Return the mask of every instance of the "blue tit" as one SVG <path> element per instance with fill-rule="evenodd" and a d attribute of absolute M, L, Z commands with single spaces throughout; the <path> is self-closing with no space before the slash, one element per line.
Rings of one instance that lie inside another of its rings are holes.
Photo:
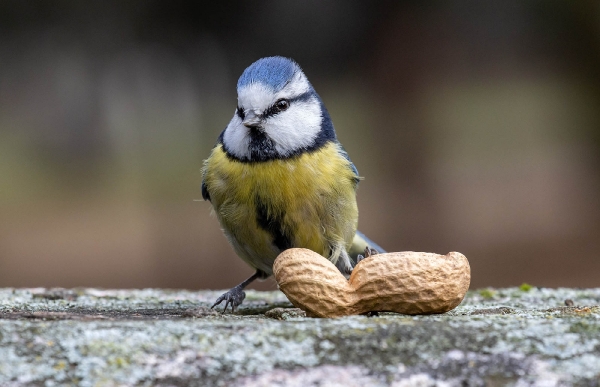
<path fill-rule="evenodd" d="M 337 139 L 330 116 L 321 99 L 297 63 L 290 59 L 279 57 L 268 57 L 257 60 L 245 70 L 237 82 L 238 105 L 233 117 L 219 138 L 203 168 L 202 197 L 210 202 L 227 238 L 240 258 L 256 270 L 255 274 L 218 298 L 213 307 L 225 300 L 225 311 L 230 303 L 233 312 L 246 296 L 243 290 L 252 280 L 270 277 L 275 258 L 283 251 L 290 248 L 305 248 L 315 251 L 331 261 L 345 276 L 351 272 L 359 253 L 384 250 L 357 230 L 358 215 L 356 192 L 359 181 L 358 171 Z"/>

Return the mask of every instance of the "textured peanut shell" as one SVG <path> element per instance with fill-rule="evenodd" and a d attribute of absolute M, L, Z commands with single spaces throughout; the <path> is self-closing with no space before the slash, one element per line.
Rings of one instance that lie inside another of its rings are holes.
<path fill-rule="evenodd" d="M 470 285 L 470 266 L 465 256 L 457 252 L 451 252 L 445 255 L 419 252 L 398 252 L 378 254 L 367 258 L 357 264 L 348 281 L 331 262 L 311 250 L 295 248 L 284 251 L 276 259 L 273 268 L 274 275 L 280 289 L 295 306 L 306 311 L 308 316 L 319 317 L 338 317 L 376 311 L 387 311 L 405 314 L 425 314 L 444 313 L 458 306 L 463 299 Z"/>

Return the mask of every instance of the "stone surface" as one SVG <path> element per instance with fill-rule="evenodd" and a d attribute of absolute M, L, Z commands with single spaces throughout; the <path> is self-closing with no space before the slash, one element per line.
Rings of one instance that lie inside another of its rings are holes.
<path fill-rule="evenodd" d="M 247 298 L 236 314 L 223 315 L 207 308 L 223 291 L 205 291 L 62 289 L 0 289 L 0 386 L 150 386 L 434 386 L 493 385 L 540 386 L 600 386 L 600 289 L 541 289 L 524 287 L 470 291 L 459 307 L 444 315 L 410 316 L 387 313 L 374 317 L 358 316 L 329 319 L 304 318 L 280 292 L 247 292 Z"/>

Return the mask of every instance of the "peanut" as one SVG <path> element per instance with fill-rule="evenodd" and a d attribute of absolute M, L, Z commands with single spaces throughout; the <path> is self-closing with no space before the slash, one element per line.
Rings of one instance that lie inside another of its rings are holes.
<path fill-rule="evenodd" d="M 412 315 L 442 313 L 449 311 L 459 305 L 468 290 L 470 282 L 470 266 L 465 256 L 457 252 L 451 252 L 446 255 L 418 252 L 397 252 L 372 255 L 357 264 L 348 281 L 332 263 L 318 254 L 308 249 L 294 248 L 282 252 L 274 262 L 273 271 L 280 290 L 284 293 L 294 306 L 306 311 L 309 317 L 337 317 L 379 311 L 386 311 Z"/>

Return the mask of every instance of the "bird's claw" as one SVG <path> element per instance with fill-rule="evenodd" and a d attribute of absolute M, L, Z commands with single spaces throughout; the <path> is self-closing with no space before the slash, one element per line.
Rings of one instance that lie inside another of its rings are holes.
<path fill-rule="evenodd" d="M 367 246 L 364 251 L 364 255 L 360 254 L 357 257 L 357 263 L 363 260 L 364 259 L 371 257 L 370 256 L 379 254 L 380 253 L 376 250 Z"/>
<path fill-rule="evenodd" d="M 246 295 L 242 289 L 238 287 L 234 287 L 227 292 L 223 294 L 219 297 L 211 308 L 212 309 L 224 301 L 226 302 L 223 311 L 224 314 L 228 306 L 231 305 L 232 312 L 235 312 L 235 309 L 240 305 L 241 305 Z"/>

